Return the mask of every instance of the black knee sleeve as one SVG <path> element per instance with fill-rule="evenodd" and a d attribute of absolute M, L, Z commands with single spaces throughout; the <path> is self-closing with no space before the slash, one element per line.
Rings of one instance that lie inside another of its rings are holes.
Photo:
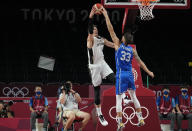
<path fill-rule="evenodd" d="M 112 74 L 109 74 L 106 78 L 114 84 L 115 84 L 116 80 L 116 78 L 115 73 L 110 73 Z"/>
<path fill-rule="evenodd" d="M 100 86 L 96 86 L 95 88 L 94 86 L 94 92 L 95 100 L 95 104 L 98 105 L 100 104 Z"/>

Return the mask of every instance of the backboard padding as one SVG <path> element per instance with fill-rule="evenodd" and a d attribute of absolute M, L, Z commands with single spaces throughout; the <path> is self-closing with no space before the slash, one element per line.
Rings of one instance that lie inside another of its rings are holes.
<path fill-rule="evenodd" d="M 160 0 L 155 6 L 156 9 L 189 9 L 190 7 L 190 0 Z M 137 3 L 136 4 L 135 0 L 101 0 L 101 2 L 104 6 L 106 8 L 125 8 L 134 9 L 138 8 Z"/>

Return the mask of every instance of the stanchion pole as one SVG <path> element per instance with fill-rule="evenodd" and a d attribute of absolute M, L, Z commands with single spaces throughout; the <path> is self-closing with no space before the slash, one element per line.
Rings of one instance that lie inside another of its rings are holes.
<path fill-rule="evenodd" d="M 147 88 L 149 88 L 149 79 L 147 74 Z"/>

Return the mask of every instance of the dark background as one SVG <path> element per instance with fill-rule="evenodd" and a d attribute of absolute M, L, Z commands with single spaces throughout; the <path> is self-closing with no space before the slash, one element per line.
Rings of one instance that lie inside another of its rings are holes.
<path fill-rule="evenodd" d="M 58 82 L 68 80 L 82 84 L 91 82 L 89 76 L 87 65 L 87 51 L 86 44 L 87 34 L 88 14 L 93 4 L 100 1 L 83 0 L 81 3 L 75 3 L 75 1 L 70 1 L 70 3 L 56 2 L 57 1 L 48 2 L 44 1 L 40 3 L 35 1 L 5 2 L 0 4 L 0 17 L 1 21 L 0 26 L 0 32 L 1 36 L 0 43 L 0 82 L 42 82 L 46 83 L 53 82 Z M 149 79 L 150 84 L 181 84 L 186 83 L 191 84 L 192 69 L 188 66 L 188 62 L 192 61 L 191 30 L 192 22 L 191 18 L 192 14 L 192 9 L 187 10 L 154 10 L 155 19 L 145 22 L 137 20 L 138 30 L 135 35 L 135 45 L 136 43 L 138 53 L 149 69 L 153 71 L 155 75 L 155 79 Z M 53 72 L 38 68 L 37 65 L 40 54 L 41 55 L 52 57 L 56 59 L 55 67 Z M 114 17 L 112 23 L 119 38 L 121 37 L 121 31 L 124 9 L 108 9 L 110 18 L 112 19 L 112 13 L 119 12 L 119 17 Z M 102 15 L 95 18 L 95 22 L 98 26 L 99 34 L 110 40 L 111 40 Z M 104 49 L 105 59 L 110 66 L 115 72 L 115 63 L 114 50 L 106 47 Z M 56 13 L 58 10 L 63 11 L 63 16 L 60 20 Z M 46 18 L 46 11 L 52 11 L 51 15 L 51 19 Z M 147 74 L 142 71 L 143 81 L 146 83 Z M 24 16 L 24 10 L 27 10 L 27 17 Z M 40 11 L 40 16 L 38 15 L 38 11 Z M 36 15 L 33 15 L 36 10 Z M 109 81 L 103 81 L 106 83 Z"/>

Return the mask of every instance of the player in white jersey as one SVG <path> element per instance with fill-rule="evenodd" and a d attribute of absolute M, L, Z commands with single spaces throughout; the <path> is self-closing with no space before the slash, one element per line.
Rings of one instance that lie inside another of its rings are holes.
<path fill-rule="evenodd" d="M 89 62 L 88 60 L 92 82 L 94 89 L 95 101 L 95 105 L 98 117 L 100 122 L 103 126 L 107 126 L 108 124 L 109 123 L 105 120 L 103 115 L 101 111 L 100 96 L 100 86 L 102 82 L 102 79 L 108 79 L 114 83 L 115 83 L 115 75 L 112 70 L 106 62 L 105 63 L 103 51 L 104 45 L 108 46 L 109 47 L 114 48 L 114 43 L 111 42 L 104 38 L 99 36 L 97 27 L 94 25 L 93 24 L 93 18 L 95 11 L 95 9 L 93 8 L 90 13 L 89 18 L 88 32 L 89 32 L 87 39 L 88 56 Z"/>

